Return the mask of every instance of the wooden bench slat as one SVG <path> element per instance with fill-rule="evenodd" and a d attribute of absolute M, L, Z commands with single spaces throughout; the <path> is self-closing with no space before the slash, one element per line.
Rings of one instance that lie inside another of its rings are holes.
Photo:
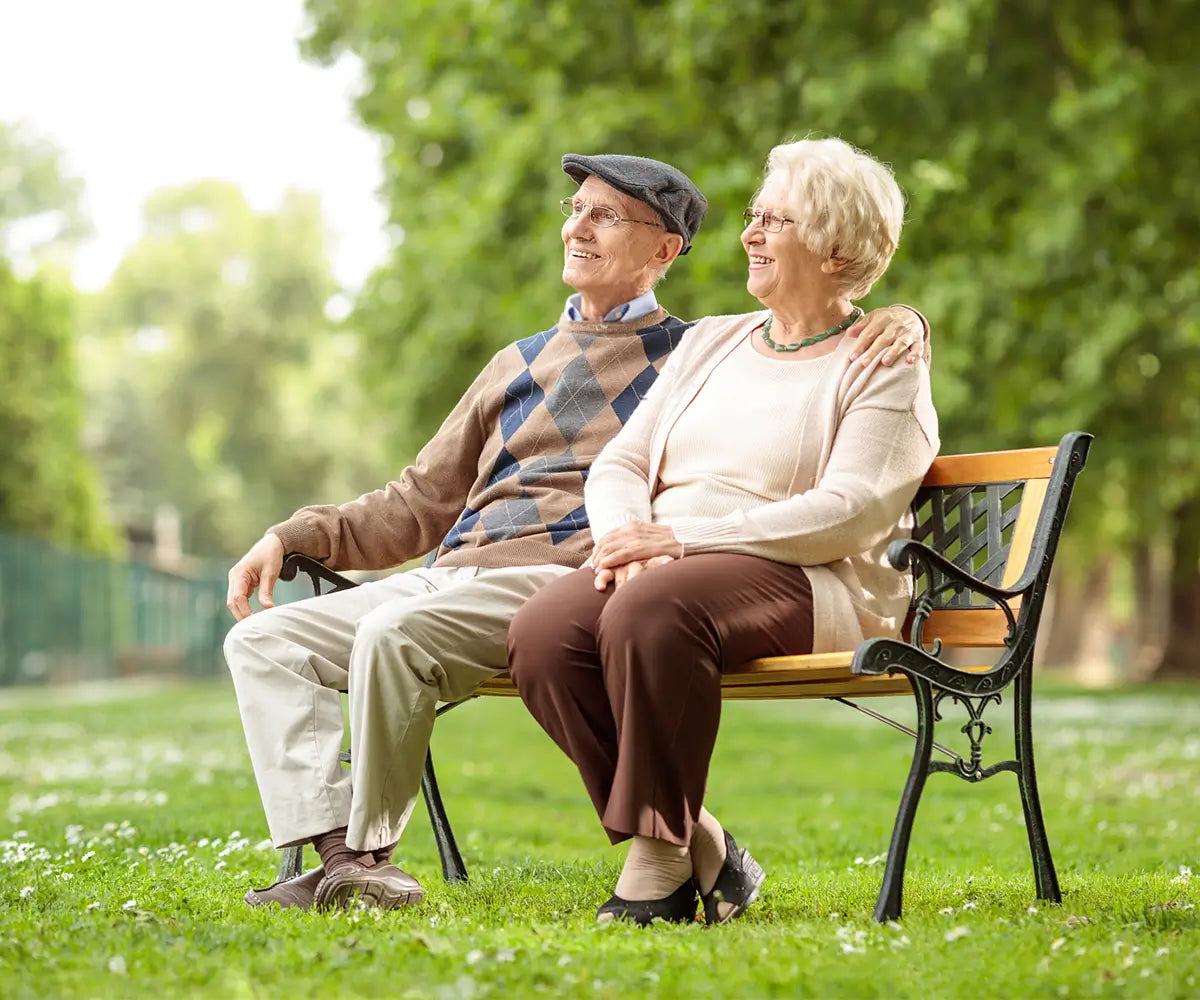
<path fill-rule="evenodd" d="M 1057 449 L 1052 447 L 945 456 L 936 458 L 923 482 L 923 487 L 934 487 L 1028 480 L 1048 479 L 1051 475 L 1053 462 Z"/>
<path fill-rule="evenodd" d="M 944 646 L 950 648 L 998 648 L 1004 645 L 1003 638 L 1008 632 L 1008 623 L 1003 611 L 999 607 L 987 608 L 967 608 L 935 610 L 929 616 L 923 633 L 924 641 L 930 644 L 939 637 Z M 1009 602 L 1015 616 L 1020 606 L 1020 599 L 1014 599 Z M 906 625 L 904 635 L 908 634 Z"/>
<path fill-rule="evenodd" d="M 789 667 L 782 665 L 772 673 L 729 672 L 722 679 L 722 695 L 724 699 L 739 700 L 785 698 L 815 698 L 819 697 L 899 694 L 911 692 L 909 682 L 901 676 L 858 676 L 850 673 L 849 666 L 853 654 L 822 654 L 827 657 L 845 657 L 845 664 L 840 668 L 821 666 L 806 670 L 802 664 L 808 657 L 785 657 L 772 659 L 801 665 Z M 517 690 L 506 672 L 491 678 L 480 687 L 479 693 L 491 696 L 517 697 Z M 739 671 L 748 671 L 756 664 L 771 663 L 771 661 L 756 661 L 742 666 Z"/>
<path fill-rule="evenodd" d="M 911 687 L 908 680 L 902 676 L 861 676 L 849 675 L 843 679 L 812 682 L 790 682 L 773 684 L 723 685 L 722 696 L 724 700 L 754 700 L 801 699 L 843 697 L 855 698 L 862 697 L 890 696 L 911 693 Z"/>
<path fill-rule="evenodd" d="M 1031 480 L 1025 485 L 1021 500 L 1021 506 L 1010 544 L 1008 558 L 1002 580 L 1001 586 L 1007 588 L 1017 582 L 1026 567 L 1033 540 L 1036 525 L 1046 498 L 1048 487 L 1048 480 Z"/>

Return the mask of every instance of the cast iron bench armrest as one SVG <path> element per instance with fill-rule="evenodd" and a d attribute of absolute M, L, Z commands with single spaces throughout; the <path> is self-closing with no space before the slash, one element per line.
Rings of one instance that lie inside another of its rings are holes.
<path fill-rule="evenodd" d="M 892 542 L 885 556 L 896 569 L 903 571 L 913 567 L 924 573 L 928 585 L 915 603 L 915 613 L 907 642 L 901 639 L 871 639 L 856 648 L 850 672 L 862 675 L 880 675 L 898 672 L 922 677 L 940 689 L 962 695 L 981 695 L 1000 689 L 1008 684 L 1019 665 L 1011 656 L 1011 646 L 1018 630 L 1017 621 L 1009 602 L 1022 596 L 1022 590 L 1001 588 L 986 583 L 923 543 L 908 539 Z M 1005 652 L 994 666 L 986 670 L 964 670 L 940 660 L 941 640 L 935 640 L 931 649 L 926 649 L 922 637 L 923 627 L 934 601 L 947 591 L 959 593 L 965 590 L 992 600 L 1005 615 L 1009 628 Z"/>
<path fill-rule="evenodd" d="M 318 581 L 324 581 L 332 585 L 332 592 L 355 588 L 356 583 L 327 567 L 320 561 L 299 553 L 292 552 L 286 555 L 281 568 L 280 579 L 284 581 L 293 581 L 300 571 L 306 573 L 312 581 L 315 591 L 319 592 Z"/>
<path fill-rule="evenodd" d="M 893 567 L 902 571 L 909 569 L 914 562 L 926 572 L 928 580 L 933 580 L 935 571 L 953 582 L 943 585 L 947 589 L 970 590 L 997 602 L 1007 601 L 1019 596 L 1031 585 L 1032 579 L 1022 587 L 1011 589 L 999 588 L 987 583 L 955 564 L 926 544 L 909 539 L 901 539 L 890 544 L 885 555 Z"/>

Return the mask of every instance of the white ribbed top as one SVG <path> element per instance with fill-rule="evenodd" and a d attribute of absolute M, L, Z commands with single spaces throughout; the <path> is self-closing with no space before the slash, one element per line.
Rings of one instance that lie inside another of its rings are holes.
<path fill-rule="evenodd" d="M 674 424 L 666 440 L 658 491 L 652 500 L 653 521 L 681 528 L 788 498 L 805 424 L 815 389 L 829 368 L 830 355 L 813 359 L 771 358 L 757 353 L 749 337 L 718 364 Z"/>

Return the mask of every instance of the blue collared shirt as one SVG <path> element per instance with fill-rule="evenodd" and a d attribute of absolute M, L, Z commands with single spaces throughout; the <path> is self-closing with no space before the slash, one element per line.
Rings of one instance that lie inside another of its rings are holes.
<path fill-rule="evenodd" d="M 649 314 L 657 310 L 659 305 L 652 289 L 610 310 L 604 317 L 604 322 L 614 322 L 624 320 L 633 320 Z M 579 292 L 568 297 L 565 310 L 569 319 L 576 322 L 584 321 L 579 309 L 583 299 Z"/>

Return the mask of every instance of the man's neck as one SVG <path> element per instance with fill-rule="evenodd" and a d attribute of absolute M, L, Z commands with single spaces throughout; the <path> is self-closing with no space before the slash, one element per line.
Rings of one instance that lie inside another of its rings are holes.
<path fill-rule="evenodd" d="M 631 293 L 627 291 L 614 294 L 629 296 L 615 299 L 613 295 L 589 298 L 584 292 L 578 292 L 568 297 L 565 311 L 570 318 L 577 321 L 597 323 L 635 319 L 655 311 L 659 307 L 652 290 Z"/>

